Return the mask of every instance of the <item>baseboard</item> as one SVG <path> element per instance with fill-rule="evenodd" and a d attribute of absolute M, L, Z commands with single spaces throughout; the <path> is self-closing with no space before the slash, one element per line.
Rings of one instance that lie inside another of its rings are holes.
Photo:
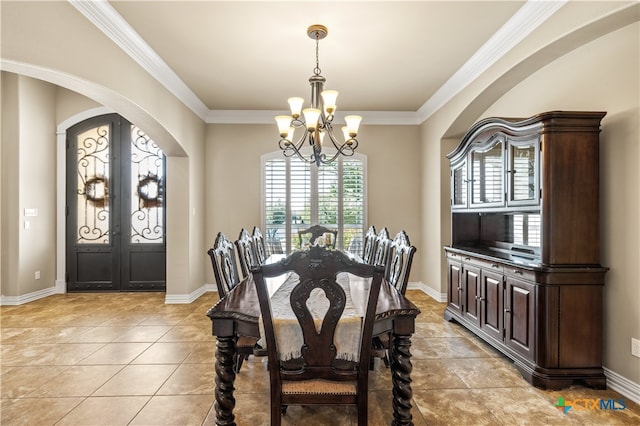
<path fill-rule="evenodd" d="M 187 294 L 165 295 L 165 304 L 190 304 L 196 300 L 205 293 L 212 291 L 217 291 L 216 285 L 211 284 L 205 284 L 191 293 Z"/>
<path fill-rule="evenodd" d="M 17 296 L 0 296 L 0 306 L 8 306 L 21 305 L 30 302 L 53 295 L 57 293 L 56 287 L 51 287 L 44 289 L 23 295 Z"/>
<path fill-rule="evenodd" d="M 634 382 L 604 367 L 604 373 L 607 379 L 607 388 L 615 391 L 628 398 L 636 403 L 640 404 L 640 384 Z"/>
<path fill-rule="evenodd" d="M 443 303 L 447 301 L 447 293 L 442 293 L 438 292 L 432 288 L 421 282 L 409 282 L 407 288 L 407 289 L 412 290 L 420 290 L 431 297 L 435 300 L 439 302 Z"/>

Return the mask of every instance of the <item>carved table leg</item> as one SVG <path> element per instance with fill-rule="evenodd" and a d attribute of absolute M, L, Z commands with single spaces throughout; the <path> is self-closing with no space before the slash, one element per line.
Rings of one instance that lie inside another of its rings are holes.
<path fill-rule="evenodd" d="M 412 394 L 410 374 L 412 370 L 410 348 L 411 344 L 410 335 L 397 335 L 393 334 L 393 344 L 391 347 L 391 366 L 393 389 L 393 418 L 392 425 L 396 426 L 405 425 L 413 425 L 411 411 L 411 402 Z"/>
<path fill-rule="evenodd" d="M 234 355 L 236 351 L 235 344 L 235 338 L 231 336 L 229 337 L 217 337 L 216 352 L 216 364 L 215 362 L 216 378 L 215 401 L 214 406 L 216 413 L 216 425 L 235 426 L 233 410 L 235 406 L 235 399 L 233 395 L 235 375 L 234 368 Z"/>

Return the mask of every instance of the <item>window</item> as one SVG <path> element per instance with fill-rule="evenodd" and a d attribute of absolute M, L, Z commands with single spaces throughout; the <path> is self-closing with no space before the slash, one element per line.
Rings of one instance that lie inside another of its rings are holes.
<path fill-rule="evenodd" d="M 306 229 L 313 224 L 319 224 L 331 228 L 339 229 L 337 247 L 360 255 L 366 219 L 366 156 L 359 154 L 349 157 L 343 157 L 331 164 L 318 166 L 306 163 L 297 158 L 286 158 L 279 151 L 262 156 L 263 228 L 265 232 L 265 240 L 271 253 L 287 253 L 299 248 L 298 230 Z"/>

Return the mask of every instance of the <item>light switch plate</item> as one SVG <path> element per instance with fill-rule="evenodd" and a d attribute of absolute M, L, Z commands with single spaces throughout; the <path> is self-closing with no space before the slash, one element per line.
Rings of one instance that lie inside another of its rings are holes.
<path fill-rule="evenodd" d="M 631 351 L 632 355 L 640 358 L 640 341 L 639 339 L 631 338 Z"/>

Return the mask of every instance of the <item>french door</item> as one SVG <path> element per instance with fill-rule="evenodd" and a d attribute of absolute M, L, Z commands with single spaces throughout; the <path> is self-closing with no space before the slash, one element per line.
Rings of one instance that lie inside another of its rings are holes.
<path fill-rule="evenodd" d="M 67 131 L 66 218 L 66 275 L 68 292 L 89 291 L 166 291 L 165 199 L 164 194 L 165 170 L 165 157 L 161 150 L 143 131 L 115 113 L 92 118 L 77 124 Z"/>

